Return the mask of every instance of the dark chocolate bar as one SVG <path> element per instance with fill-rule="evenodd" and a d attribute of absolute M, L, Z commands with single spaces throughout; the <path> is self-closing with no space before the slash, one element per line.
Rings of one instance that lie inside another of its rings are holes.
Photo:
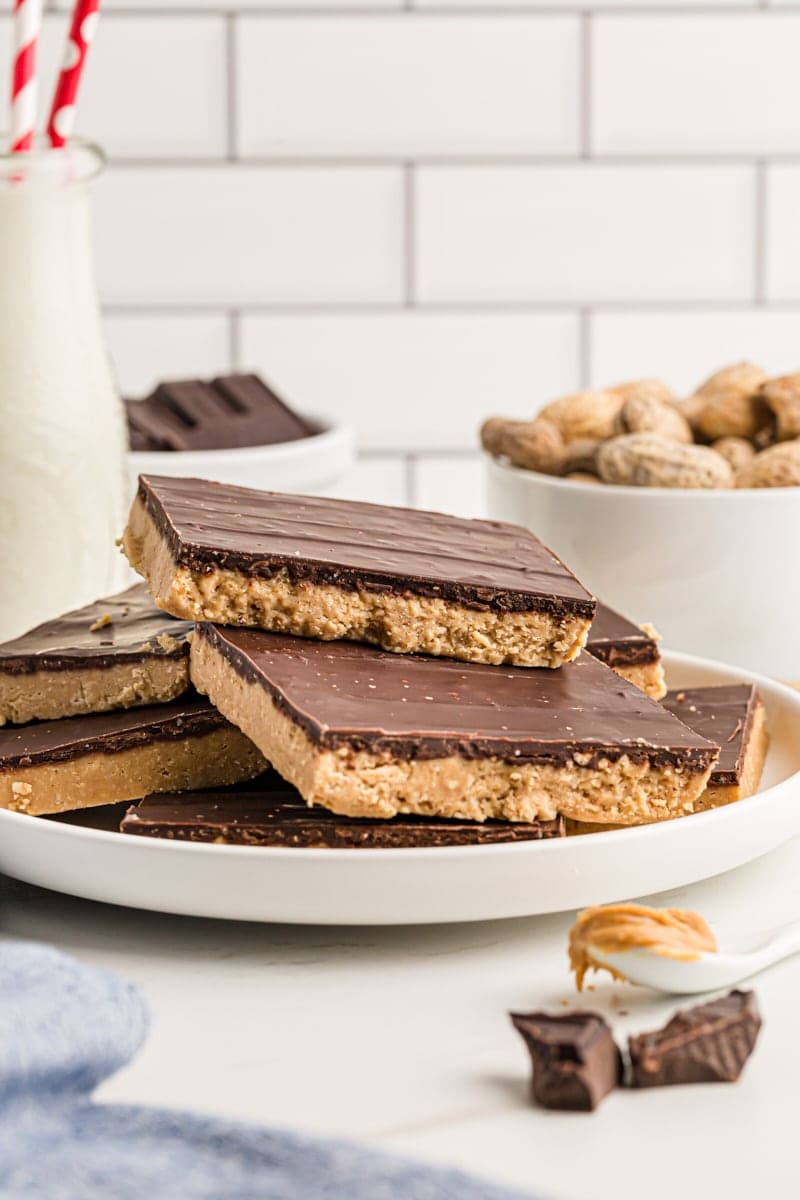
<path fill-rule="evenodd" d="M 224 790 L 149 796 L 128 810 L 120 826 L 123 833 L 201 842 L 218 842 L 257 846 L 347 848 L 405 848 L 529 841 L 564 836 L 564 819 L 529 823 L 473 822 L 420 817 L 398 816 L 386 821 L 340 817 L 322 807 L 308 807 L 294 788 L 273 771 L 249 783 Z"/>
<path fill-rule="evenodd" d="M 622 1058 L 608 1025 L 600 1015 L 588 1012 L 577 1012 L 553 1015 L 542 1012 L 533 1012 L 528 1014 L 512 1013 L 510 1018 L 528 1046 L 532 1064 L 532 1092 L 534 1100 L 546 1108 L 559 1110 L 592 1111 L 622 1080 Z"/>
<path fill-rule="evenodd" d="M 649 1087 L 692 1083 L 735 1082 L 754 1048 L 761 1024 L 754 992 L 735 990 L 726 996 L 677 1013 L 663 1029 L 630 1037 L 629 1042 L 633 1087 Z"/>
<path fill-rule="evenodd" d="M 318 432 L 318 427 L 289 408 L 263 380 L 251 373 L 217 377 L 209 382 L 194 380 L 161 383 L 152 394 L 140 401 L 126 400 L 131 448 L 135 450 L 178 451 L 203 450 L 269 445 L 302 439 Z"/>

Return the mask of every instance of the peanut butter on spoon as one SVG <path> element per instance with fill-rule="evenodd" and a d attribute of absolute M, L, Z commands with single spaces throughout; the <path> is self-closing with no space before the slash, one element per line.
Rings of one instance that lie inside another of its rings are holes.
<path fill-rule="evenodd" d="M 704 919 L 695 912 L 677 909 L 656 909 L 634 903 L 591 907 L 580 912 L 569 936 L 569 956 L 571 970 L 575 973 L 577 990 L 581 991 L 586 973 L 591 969 L 608 971 L 614 978 L 625 979 L 624 975 L 594 954 L 593 949 L 604 955 L 642 949 L 661 956 L 684 961 L 695 961 L 703 953 L 715 953 L 718 949 L 715 937 Z"/>

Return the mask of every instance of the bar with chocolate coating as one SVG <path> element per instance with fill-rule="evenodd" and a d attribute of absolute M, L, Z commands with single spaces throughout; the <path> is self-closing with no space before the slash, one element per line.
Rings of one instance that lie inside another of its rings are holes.
<path fill-rule="evenodd" d="M 35 816 L 138 799 L 152 792 L 202 788 L 228 784 L 251 778 L 264 770 L 267 764 L 254 745 L 206 701 L 193 695 L 165 704 L 0 729 L 0 807 Z"/>
<path fill-rule="evenodd" d="M 256 631 L 200 624 L 191 643 L 190 672 L 195 686 L 252 739 L 306 800 L 348 816 L 389 818 L 401 812 L 467 820 L 550 821 L 560 814 L 577 819 L 635 824 L 690 813 L 717 757 L 717 748 L 690 730 L 659 705 L 588 654 L 558 671 L 487 667 L 419 656 L 396 656 L 368 646 L 343 642 L 327 643 Z"/>
<path fill-rule="evenodd" d="M 649 626 L 639 627 L 622 615 L 598 601 L 595 617 L 587 638 L 586 648 L 592 655 L 605 663 L 621 676 L 637 686 L 655 700 L 662 699 L 667 691 L 658 643 L 658 636 Z"/>
<path fill-rule="evenodd" d="M 281 495 L 197 480 L 142 476 L 122 542 L 129 561 L 146 579 L 157 605 L 178 618 L 252 627 L 316 639 L 365 641 L 399 653 L 423 653 L 483 663 L 557 667 L 575 658 L 583 645 L 596 608 L 594 599 L 557 558 L 528 530 L 494 521 L 468 520 L 436 513 L 330 499 Z"/>
<path fill-rule="evenodd" d="M 189 689 L 188 661 L 191 624 L 173 619 L 155 607 L 143 584 L 138 584 L 119 594 L 108 597 L 49 621 L 10 642 L 0 645 L 0 726 L 8 722 L 21 724 L 34 720 L 49 720 L 166 702 L 181 695 Z"/>
<path fill-rule="evenodd" d="M 474 822 L 400 815 L 386 821 L 341 817 L 320 806 L 309 807 L 294 788 L 273 771 L 249 783 L 228 789 L 149 796 L 130 808 L 121 823 L 122 833 L 190 841 L 278 847 L 398 849 L 461 845 L 481 845 L 564 837 L 564 819 L 526 823 Z"/>
<path fill-rule="evenodd" d="M 765 706 L 754 684 L 711 685 L 668 692 L 663 702 L 664 706 L 693 730 L 720 747 L 720 756 L 713 770 L 706 790 L 696 806 L 697 812 L 747 798 L 757 792 L 769 745 Z"/>

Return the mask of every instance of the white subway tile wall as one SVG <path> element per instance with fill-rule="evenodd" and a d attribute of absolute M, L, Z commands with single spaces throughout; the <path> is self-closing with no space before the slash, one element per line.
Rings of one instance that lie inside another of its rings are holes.
<path fill-rule="evenodd" d="M 800 8 L 798 0 L 238 0 L 106 0 L 79 110 L 79 129 L 106 148 L 111 165 L 96 190 L 96 244 L 110 347 L 122 390 L 142 394 L 159 378 L 257 368 L 301 408 L 356 425 L 362 457 L 336 494 L 480 514 L 484 503 L 476 427 L 492 411 L 526 416 L 558 392 L 640 375 L 659 375 L 686 391 L 722 362 L 749 357 L 777 372 L 800 367 Z M 62 52 L 70 0 L 50 0 L 42 51 L 42 77 L 51 81 Z M 0 2 L 0 89 L 7 95 L 11 0 Z"/>
<path fill-rule="evenodd" d="M 301 396 L 313 412 L 323 414 L 329 409 L 332 386 L 336 393 L 336 414 L 358 427 L 362 448 L 411 452 L 475 448 L 477 428 L 490 409 L 500 406 L 510 414 L 527 417 L 551 395 L 574 389 L 578 385 L 579 320 L 569 313 L 431 313 L 412 309 L 397 313 L 267 315 L 246 313 L 241 319 L 240 361 L 256 368 L 288 395 Z"/>

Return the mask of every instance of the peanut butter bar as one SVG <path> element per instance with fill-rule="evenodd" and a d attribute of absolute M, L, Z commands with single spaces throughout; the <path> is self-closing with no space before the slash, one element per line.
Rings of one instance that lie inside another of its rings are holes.
<path fill-rule="evenodd" d="M 122 544 L 133 567 L 146 578 L 157 605 L 178 618 L 252 627 L 329 641 L 342 639 L 369 642 L 395 652 L 441 655 L 472 662 L 557 667 L 578 656 L 596 608 L 594 599 L 559 560 L 529 531 L 494 521 L 466 520 L 435 513 L 336 500 L 282 495 L 189 479 L 141 477 Z"/>
<path fill-rule="evenodd" d="M 218 786 L 254 777 L 267 765 L 254 745 L 204 700 L 188 698 L 127 711 L 91 715 L 0 730 L 0 807 L 36 816 L 137 799 L 150 793 Z"/>
<path fill-rule="evenodd" d="M 765 706 L 754 684 L 710 686 L 669 692 L 663 701 L 664 706 L 693 730 L 720 747 L 719 759 L 713 770 L 706 789 L 695 806 L 695 811 L 701 811 L 747 798 L 757 791 L 763 770 L 769 745 Z"/>
<path fill-rule="evenodd" d="M 639 627 L 625 617 L 598 601 L 595 617 L 587 637 L 586 649 L 595 657 L 604 662 L 622 677 L 634 684 L 655 700 L 662 699 L 666 693 L 666 686 L 658 642 L 660 638 L 650 626 Z"/>
<path fill-rule="evenodd" d="M 354 849 L 411 848 L 527 841 L 564 837 L 564 819 L 526 823 L 457 821 L 432 817 L 398 816 L 388 820 L 340 817 L 325 808 L 308 806 L 297 791 L 274 771 L 237 788 L 146 797 L 126 812 L 119 827 L 123 833 L 180 840 L 277 847 L 346 848 Z"/>
<path fill-rule="evenodd" d="M 142 583 L 122 593 L 96 602 L 41 625 L 13 641 L 0 646 L 0 727 L 8 721 L 20 724 L 35 720 L 49 720 L 165 702 L 182 695 L 189 687 L 188 659 L 190 624 L 174 620 L 156 608 Z"/>
<path fill-rule="evenodd" d="M 421 657 L 399 657 L 363 645 L 299 640 L 288 636 L 201 624 L 194 633 L 189 668 L 196 687 L 253 740 L 275 767 L 308 801 L 348 816 L 392 818 L 399 812 L 467 820 L 550 821 L 560 814 L 578 819 L 635 824 L 689 813 L 705 786 L 718 750 L 588 653 L 559 671 L 506 669 Z"/>
<path fill-rule="evenodd" d="M 668 692 L 661 703 L 688 727 L 720 748 L 719 758 L 712 771 L 707 786 L 694 805 L 693 811 L 700 812 L 746 798 L 757 792 L 769 745 L 765 706 L 755 686 L 751 684 L 719 685 Z M 571 835 L 605 831 L 611 826 L 569 820 L 566 831 Z"/>

